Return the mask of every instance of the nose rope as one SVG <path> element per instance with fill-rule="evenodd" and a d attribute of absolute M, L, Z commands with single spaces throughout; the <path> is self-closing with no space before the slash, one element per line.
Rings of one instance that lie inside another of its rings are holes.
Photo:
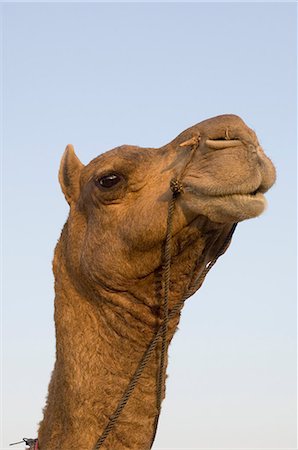
<path fill-rule="evenodd" d="M 170 183 L 170 188 L 172 192 L 172 196 L 168 208 L 166 233 L 163 257 L 163 294 L 162 311 L 163 313 L 162 322 L 150 343 L 128 385 L 116 409 L 110 418 L 102 434 L 94 445 L 93 450 L 99 450 L 114 426 L 124 407 L 127 403 L 143 371 L 155 349 L 160 338 L 162 338 L 160 360 L 157 377 L 156 403 L 157 409 L 157 413 L 154 420 L 154 429 L 150 449 L 154 442 L 161 410 L 162 396 L 162 391 L 166 353 L 167 349 L 167 337 L 168 321 L 177 313 L 172 310 L 169 316 L 168 306 L 170 281 L 171 251 L 171 244 L 173 221 L 173 214 L 177 198 L 183 191 L 183 187 L 182 180 L 189 164 L 190 164 L 199 145 L 200 141 L 200 136 L 199 134 L 189 140 L 179 145 L 182 147 L 191 146 L 189 157 L 180 173 L 180 177 L 172 179 Z"/>
<path fill-rule="evenodd" d="M 156 402 L 157 412 L 155 416 L 153 427 L 153 434 L 149 449 L 151 449 L 155 439 L 161 410 L 162 396 L 165 373 L 165 361 L 167 349 L 167 337 L 168 325 L 171 319 L 175 318 L 183 306 L 190 293 L 202 282 L 219 257 L 225 252 L 229 245 L 237 224 L 233 224 L 231 230 L 219 251 L 213 260 L 207 265 L 198 279 L 192 277 L 187 289 L 179 302 L 169 311 L 170 274 L 171 264 L 171 244 L 173 224 L 173 217 L 176 201 L 179 196 L 183 191 L 183 185 L 182 180 L 186 171 L 194 156 L 200 142 L 200 135 L 199 135 L 179 145 L 182 147 L 187 146 L 191 146 L 189 157 L 180 174 L 180 177 L 171 180 L 170 185 L 172 196 L 168 208 L 167 225 L 163 257 L 163 296 L 162 311 L 163 313 L 162 322 L 159 326 L 138 365 L 127 387 L 114 412 L 110 417 L 108 422 L 102 434 L 96 442 L 92 450 L 97 450 L 101 448 L 104 442 L 113 428 L 136 386 L 147 364 L 155 350 L 160 339 L 162 340 L 161 347 L 160 360 L 157 377 L 156 396 Z"/>

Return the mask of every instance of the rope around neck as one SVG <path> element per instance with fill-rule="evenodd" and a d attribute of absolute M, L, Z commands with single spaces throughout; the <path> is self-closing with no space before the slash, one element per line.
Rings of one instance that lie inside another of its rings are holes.
<path fill-rule="evenodd" d="M 162 339 L 160 361 L 158 370 L 157 387 L 156 399 L 157 413 L 154 420 L 153 433 L 150 448 L 151 449 L 156 436 L 159 419 L 161 411 L 162 396 L 165 374 L 165 362 L 167 351 L 167 336 L 169 317 L 168 303 L 169 303 L 170 280 L 171 258 L 171 243 L 173 224 L 173 216 L 176 200 L 178 196 L 182 191 L 182 184 L 177 180 L 172 180 L 171 182 L 172 198 L 168 209 L 167 228 L 164 252 L 163 281 L 163 292 L 164 292 L 162 309 L 163 311 L 163 321 L 161 327 L 161 333 Z"/>
<path fill-rule="evenodd" d="M 102 434 L 98 439 L 92 450 L 98 450 L 102 445 L 113 428 L 117 420 L 128 401 L 146 365 L 155 349 L 161 335 L 162 337 L 162 343 L 159 368 L 158 369 L 158 374 L 156 398 L 157 402 L 157 413 L 154 422 L 154 429 L 150 449 L 152 448 L 156 433 L 161 409 L 162 397 L 162 388 L 163 384 L 165 360 L 167 348 L 167 335 L 168 323 L 171 317 L 168 312 L 169 287 L 170 283 L 171 249 L 171 244 L 173 220 L 173 213 L 177 197 L 184 190 L 181 181 L 188 166 L 193 158 L 194 154 L 200 143 L 200 135 L 198 135 L 194 141 L 188 141 L 181 146 L 191 145 L 191 150 L 188 158 L 180 174 L 180 180 L 176 179 L 171 180 L 170 185 L 172 196 L 168 209 L 167 226 L 163 259 L 163 288 L 164 294 L 162 307 L 163 311 L 163 321 L 155 334 L 143 356 L 124 393 L 118 404 L 116 409 L 110 418 Z M 175 312 L 172 317 L 177 313 Z"/>

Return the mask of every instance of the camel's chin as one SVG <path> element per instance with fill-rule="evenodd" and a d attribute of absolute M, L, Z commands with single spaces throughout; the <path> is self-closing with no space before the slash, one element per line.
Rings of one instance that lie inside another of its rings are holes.
<path fill-rule="evenodd" d="M 258 193 L 254 194 L 236 194 L 221 196 L 214 198 L 209 198 L 210 206 L 208 213 L 208 215 L 212 221 L 223 223 L 228 222 L 238 222 L 259 216 L 263 212 L 266 207 L 266 199 L 262 193 Z"/>

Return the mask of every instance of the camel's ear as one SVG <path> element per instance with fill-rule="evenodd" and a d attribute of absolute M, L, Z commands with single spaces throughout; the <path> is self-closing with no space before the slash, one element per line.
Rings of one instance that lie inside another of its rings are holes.
<path fill-rule="evenodd" d="M 76 155 L 74 149 L 72 145 L 68 145 L 65 150 L 61 160 L 59 172 L 59 181 L 63 192 L 68 203 L 71 204 L 71 202 L 78 200 L 80 191 L 80 173 L 84 165 L 80 161 Z"/>

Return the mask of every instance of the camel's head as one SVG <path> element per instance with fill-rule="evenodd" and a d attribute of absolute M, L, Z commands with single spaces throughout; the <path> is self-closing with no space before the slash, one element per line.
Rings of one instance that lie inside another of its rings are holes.
<path fill-rule="evenodd" d="M 122 289 L 127 281 L 140 279 L 155 271 L 161 264 L 161 250 L 166 234 L 167 211 L 171 195 L 170 183 L 173 178 L 182 178 L 183 190 L 176 202 L 173 227 L 175 257 L 190 261 L 198 257 L 204 246 L 202 239 L 216 233 L 227 234 L 233 223 L 258 216 L 263 212 L 266 204 L 264 194 L 275 182 L 275 168 L 263 151 L 254 132 L 238 117 L 233 115 L 223 115 L 202 122 L 188 129 L 167 145 L 157 149 L 123 145 L 99 156 L 85 166 L 80 162 L 71 146 L 67 147 L 62 159 L 59 175 L 61 186 L 70 207 L 70 214 L 65 232 L 67 236 L 65 248 L 69 264 L 81 278 L 87 277 L 109 288 Z M 189 156 L 193 150 L 193 157 L 189 163 Z"/>

